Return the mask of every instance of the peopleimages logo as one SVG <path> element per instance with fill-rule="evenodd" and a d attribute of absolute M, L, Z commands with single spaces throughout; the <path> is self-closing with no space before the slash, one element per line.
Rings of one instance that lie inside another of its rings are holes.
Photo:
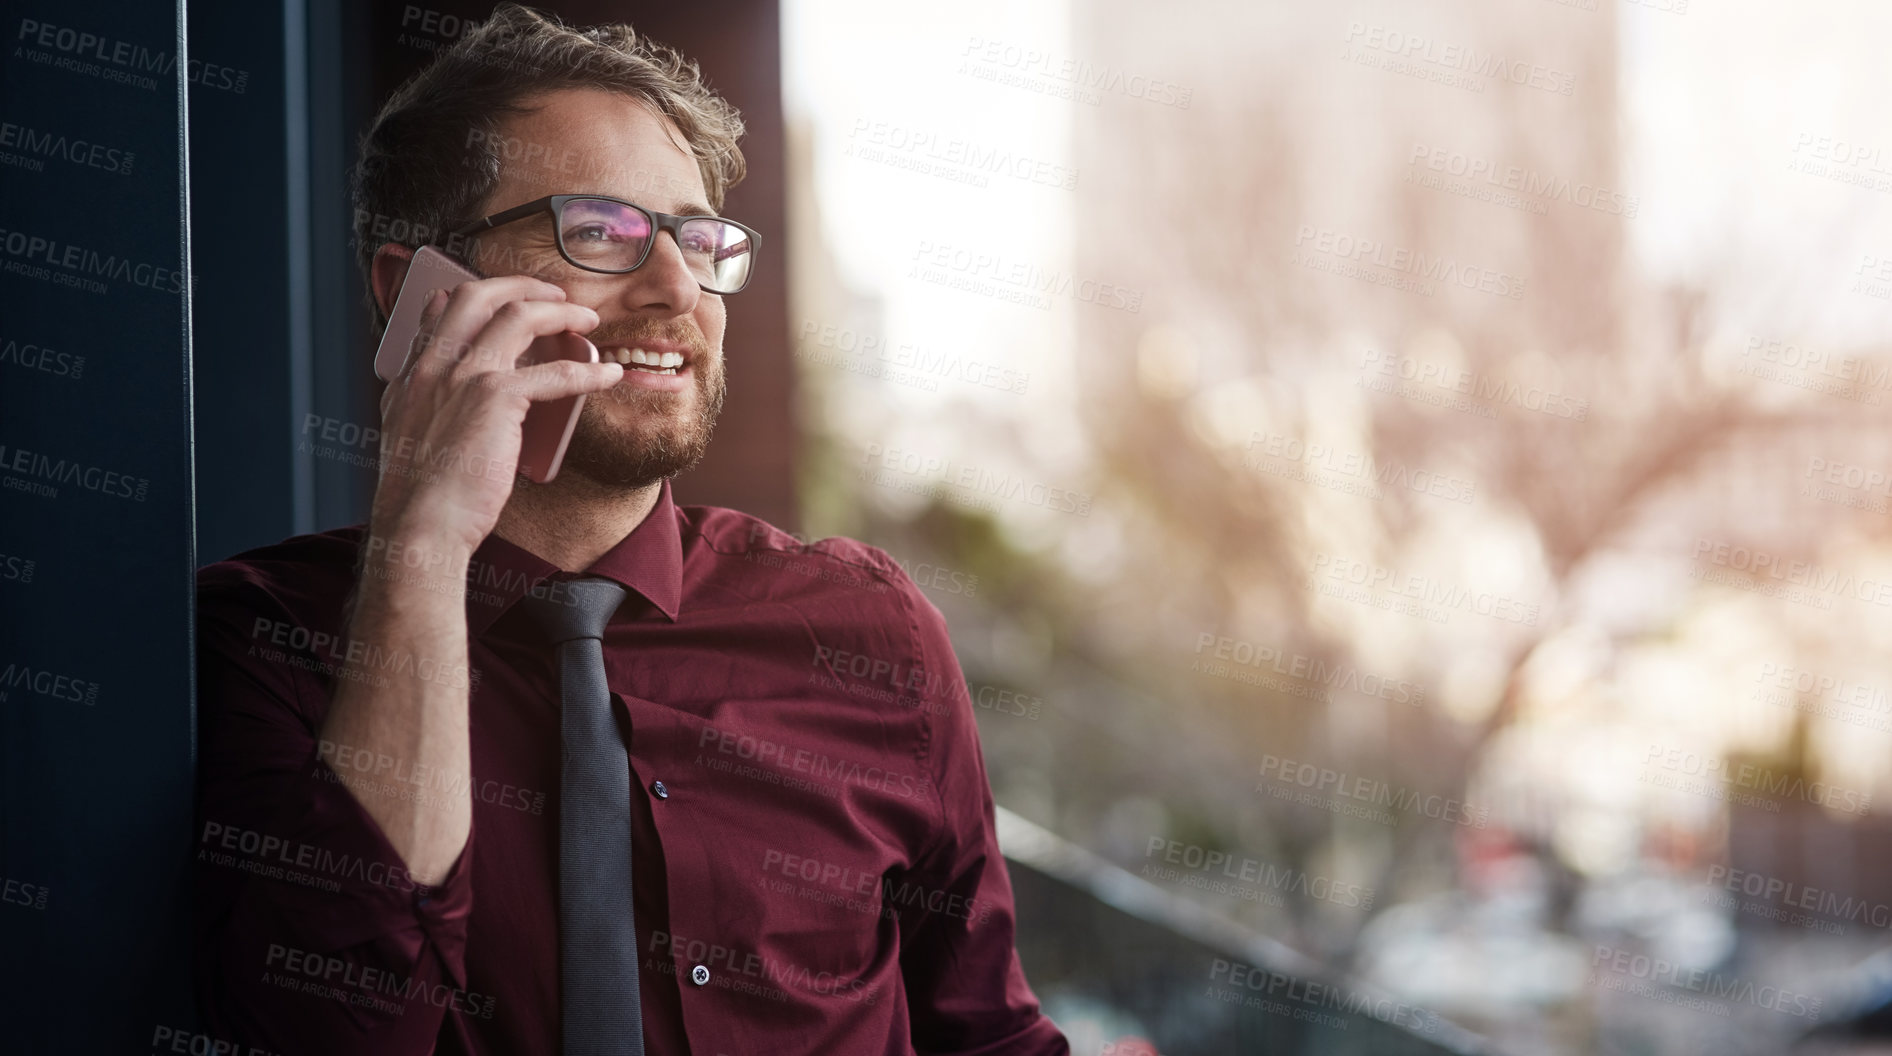
<path fill-rule="evenodd" d="M 1717 864 L 1710 867 L 1707 878 L 1708 885 L 1778 903 L 1780 906 L 1806 910 L 1831 918 L 1866 924 L 1873 928 L 1892 929 L 1892 907 L 1884 903 L 1813 887 L 1781 878 Z"/>
<path fill-rule="evenodd" d="M 1492 200 L 1542 214 L 1544 201 L 1559 201 L 1590 210 L 1634 220 L 1639 210 L 1639 198 L 1582 181 L 1573 182 L 1564 177 L 1541 174 L 1535 170 L 1513 165 L 1500 166 L 1490 159 L 1417 142 L 1410 151 L 1406 181 L 1481 199 L 1497 194 Z M 1459 177 L 1468 183 L 1455 184 L 1437 177 L 1430 181 L 1418 177 L 1420 168 L 1443 177 Z M 1498 192 L 1511 192 L 1518 196 L 1515 203 Z"/>
<path fill-rule="evenodd" d="M 50 699 L 92 706 L 96 704 L 101 685 L 97 682 L 76 678 L 44 668 L 17 662 L 8 662 L 0 671 L 0 700 L 6 699 L 6 689 L 27 692 Z"/>
<path fill-rule="evenodd" d="M 1695 784 L 1673 780 L 1650 782 L 1722 798 L 1732 798 L 1728 789 L 1746 789 L 1769 797 L 1797 799 L 1845 814 L 1864 815 L 1871 809 L 1871 794 L 1751 763 L 1732 761 L 1715 754 L 1697 752 L 1651 743 L 1643 760 L 1646 773 L 1655 767 L 1683 778 L 1703 779 Z"/>
<path fill-rule="evenodd" d="M 1413 276 L 1423 282 L 1434 281 L 1447 286 L 1456 286 L 1514 300 L 1521 299 L 1526 289 L 1525 279 L 1490 268 L 1466 263 L 1402 246 L 1390 246 L 1380 240 L 1358 237 L 1346 232 L 1301 223 L 1297 229 L 1294 245 L 1298 249 L 1306 249 L 1356 265 L 1368 265 Z"/>
<path fill-rule="evenodd" d="M 0 553 L 0 582 L 10 581 L 26 584 L 32 583 L 37 563 L 34 559 L 24 557 L 14 554 Z"/>
<path fill-rule="evenodd" d="M 0 346 L 0 363 L 9 363 L 21 369 L 76 380 L 82 380 L 86 358 L 82 355 L 58 351 L 34 343 L 8 338 Z"/>
<path fill-rule="evenodd" d="M 1383 497 L 1385 485 L 1455 502 L 1470 503 L 1476 498 L 1476 481 L 1406 465 L 1397 461 L 1380 463 L 1366 452 L 1342 449 L 1280 433 L 1252 431 L 1241 462 L 1245 469 L 1295 479 L 1376 500 Z"/>
<path fill-rule="evenodd" d="M 66 54 L 161 75 L 173 68 L 172 55 L 167 51 L 155 51 L 143 45 L 109 38 L 28 18 L 21 18 L 16 40 L 56 50 Z"/>
<path fill-rule="evenodd" d="M 1704 538 L 1698 539 L 1692 576 L 1703 581 L 1750 589 L 1758 585 L 1763 593 L 1785 597 L 1822 608 L 1831 608 L 1831 596 L 1848 596 L 1882 606 L 1892 606 L 1892 580 L 1879 580 L 1825 567 L 1805 560 L 1793 559 L 1737 544 Z M 1746 576 L 1750 582 L 1745 583 L 1715 569 L 1726 569 Z"/>
<path fill-rule="evenodd" d="M 846 327 L 806 320 L 800 327 L 797 356 L 819 365 L 834 365 L 849 371 L 907 384 L 937 392 L 940 377 L 1016 394 L 1025 393 L 1031 373 L 1006 363 L 963 355 L 909 341 L 894 342 L 878 334 L 861 333 Z"/>
<path fill-rule="evenodd" d="M 75 138 L 10 122 L 0 122 L 0 148 L 20 151 L 33 159 L 51 158 L 120 175 L 129 175 L 132 170 L 135 153 L 81 138 Z M 42 166 L 26 166 L 39 172 Z"/>
<path fill-rule="evenodd" d="M 378 968 L 356 964 L 337 956 L 269 943 L 265 963 L 268 968 L 280 968 L 284 971 L 267 980 L 280 986 L 299 982 L 302 992 L 400 1014 L 415 999 L 465 1015 L 493 1018 L 496 999 L 443 983 L 434 983 Z M 371 1003 L 360 998 L 379 998 Z"/>
<path fill-rule="evenodd" d="M 1277 782 L 1278 787 L 1271 789 L 1265 782 L 1256 785 L 1255 792 L 1292 800 L 1292 786 L 1310 790 L 1315 795 L 1326 793 L 1378 807 L 1385 807 L 1422 817 L 1478 828 L 1487 827 L 1489 811 L 1486 807 L 1435 794 L 1425 794 L 1381 780 L 1266 753 L 1259 767 L 1260 776 Z M 1385 815 L 1368 820 L 1385 820 Z M 1308 805 L 1325 806 L 1316 801 Z"/>
<path fill-rule="evenodd" d="M 159 79 L 172 77 L 176 59 L 170 51 L 155 50 L 144 45 L 22 17 L 15 41 L 51 51 L 16 51 L 22 58 L 78 73 L 130 84 L 155 91 Z M 244 94 L 250 73 L 193 58 L 186 60 L 186 78 L 189 83 Z"/>
<path fill-rule="evenodd" d="M 1727 1016 L 1727 1009 L 1705 1004 L 1709 1001 L 1723 1001 L 1770 1010 L 1818 1022 L 1822 1015 L 1823 999 L 1770 985 L 1757 985 L 1751 980 L 1689 967 L 1657 957 L 1608 946 L 1598 946 L 1592 960 L 1592 983 L 1607 989 L 1622 990 L 1653 999 Z"/>
<path fill-rule="evenodd" d="M 843 898 L 833 899 L 820 897 L 826 892 L 809 889 L 794 892 L 792 884 L 777 890 L 818 900 L 897 920 L 902 910 L 921 910 L 964 920 L 975 926 L 984 922 L 995 907 L 989 900 L 985 901 L 942 888 L 929 887 L 881 873 L 769 847 L 764 854 L 763 871 L 829 888 Z"/>
<path fill-rule="evenodd" d="M 1454 43 L 1444 43 L 1425 36 L 1351 20 L 1344 39 L 1348 44 L 1445 70 L 1451 70 L 1567 96 L 1574 92 L 1574 76 L 1542 65 L 1505 57 L 1494 52 L 1482 52 L 1476 48 Z"/>
<path fill-rule="evenodd" d="M 0 443 L 0 486 L 53 498 L 57 498 L 59 484 L 73 485 L 99 494 L 142 502 L 146 500 L 149 481 L 95 465 L 59 458 Z"/>
<path fill-rule="evenodd" d="M 1528 385 L 1451 365 L 1419 360 L 1413 357 L 1369 349 L 1363 355 L 1359 385 L 1427 402 L 1438 402 L 1424 390 L 1431 389 L 1469 397 L 1484 404 L 1499 404 L 1580 422 L 1586 420 L 1590 405 L 1587 399 L 1566 395 L 1559 389 Z M 1411 387 L 1374 383 L 1367 375 L 1411 383 Z M 1488 417 L 1493 416 L 1486 407 L 1474 407 Z"/>
<path fill-rule="evenodd" d="M 1168 880 L 1179 880 L 1189 886 L 1203 887 L 1201 880 L 1211 873 L 1236 881 L 1238 885 L 1260 884 L 1274 891 L 1285 891 L 1348 908 L 1371 909 L 1376 897 L 1372 889 L 1243 856 L 1238 857 L 1230 852 L 1152 835 L 1146 846 L 1144 874 Z M 1159 862 L 1182 868 L 1154 870 L 1149 867 Z M 1209 885 L 1212 891 L 1228 885 Z"/>
<path fill-rule="evenodd" d="M 795 746 L 771 739 L 719 728 L 706 722 L 698 743 L 699 750 L 712 745 L 717 752 L 777 769 L 807 774 L 832 786 L 847 785 L 895 794 L 907 799 L 927 796 L 932 790 L 928 777 L 895 772 L 876 765 L 864 766 L 857 762 L 831 757 L 824 752 Z"/>
<path fill-rule="evenodd" d="M 124 281 L 162 293 L 181 293 L 184 287 L 184 273 L 178 270 L 105 253 L 85 247 L 15 230 L 0 229 L 0 247 L 9 258 L 5 271 L 49 281 L 55 273 L 72 279 L 61 284 L 80 286 L 93 292 L 108 292 L 100 278 Z M 58 273 L 50 272 L 47 268 L 58 268 Z"/>
<path fill-rule="evenodd" d="M 934 131 L 860 117 L 856 120 L 843 154 L 936 176 L 950 174 L 985 187 L 988 176 L 997 175 L 1066 190 L 1075 189 L 1078 173 L 1071 168 L 959 137 L 943 137 Z"/>
<path fill-rule="evenodd" d="M 1435 1011 L 1346 987 L 1295 977 L 1248 964 L 1215 957 L 1209 973 L 1210 983 L 1223 983 L 1232 993 L 1219 993 L 1213 984 L 1205 995 L 1223 1001 L 1249 990 L 1249 998 L 1259 998 L 1251 1006 L 1299 1019 L 1309 1018 L 1303 1014 L 1323 1007 L 1354 1017 L 1367 1017 L 1427 1034 L 1437 1034 L 1442 1021 Z M 1348 1022 L 1345 1017 L 1327 1016 L 1315 1021 L 1344 1030 Z"/>
<path fill-rule="evenodd" d="M 1473 591 L 1429 577 L 1418 576 L 1368 562 L 1319 552 L 1314 555 L 1309 570 L 1310 586 L 1320 590 L 1325 579 L 1330 587 L 1354 589 L 1395 599 L 1410 599 L 1428 611 L 1446 615 L 1453 611 L 1463 611 L 1525 626 L 1536 626 L 1541 606 L 1490 592 Z M 1443 618 L 1431 622 L 1446 622 Z"/>
<path fill-rule="evenodd" d="M 1316 694 L 1307 686 L 1297 686 L 1259 674 L 1264 670 L 1304 683 L 1313 683 L 1327 690 L 1346 689 L 1390 701 L 1418 706 L 1424 703 L 1426 692 L 1424 687 L 1403 679 L 1394 679 L 1363 672 L 1353 662 L 1331 665 L 1324 659 L 1202 631 L 1198 636 L 1192 670 L 1267 686 L 1297 696 L 1313 696 L 1330 703 L 1325 693 Z M 1245 677 L 1239 668 L 1256 668 L 1253 676 Z"/>
<path fill-rule="evenodd" d="M 1892 713 L 1892 695 L 1880 687 L 1778 663 L 1763 662 L 1755 679 L 1764 690 L 1779 691 L 1780 696 L 1774 698 L 1776 702 L 1790 699 L 1789 695 L 1804 695 L 1812 698 L 1880 713 Z"/>
<path fill-rule="evenodd" d="M 1754 334 L 1738 351 L 1737 372 L 1771 378 L 1779 377 L 1788 370 L 1813 380 L 1826 379 L 1831 384 L 1802 386 L 1843 395 L 1855 391 L 1879 393 L 1892 388 L 1892 365 L 1854 355 L 1835 355 L 1824 349 Z M 1892 257 L 1882 259 L 1866 254 L 1856 270 L 1857 275 L 1872 272 L 1892 281 Z"/>
<path fill-rule="evenodd" d="M 1005 298 L 1047 309 L 1051 297 L 1068 297 L 1082 303 L 1138 314 L 1144 294 L 1139 290 L 1069 274 L 1059 269 L 1048 269 L 1033 263 L 979 250 L 921 240 L 913 255 L 908 277 L 975 292 L 990 293 L 996 291 L 1011 295 Z"/>
<path fill-rule="evenodd" d="M 200 839 L 199 860 L 274 878 L 340 891 L 342 879 L 404 892 L 429 891 L 400 865 L 374 861 L 313 844 L 206 820 Z"/>
<path fill-rule="evenodd" d="M 1091 494 L 1054 486 L 1032 479 L 904 449 L 869 442 L 860 460 L 860 478 L 880 486 L 928 492 L 936 487 L 946 489 L 948 494 L 986 503 L 995 510 L 997 502 L 1016 501 L 1052 511 L 1088 516 L 1092 506 Z"/>
<path fill-rule="evenodd" d="M 1190 109 L 1194 91 L 1191 87 L 1070 56 L 1060 56 L 1043 49 L 972 36 L 967 40 L 959 73 L 1097 106 L 1104 92 L 1182 109 Z"/>

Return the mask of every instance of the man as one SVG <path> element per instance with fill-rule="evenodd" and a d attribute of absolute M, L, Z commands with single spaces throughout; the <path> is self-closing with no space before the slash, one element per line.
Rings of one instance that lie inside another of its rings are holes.
<path fill-rule="evenodd" d="M 673 506 L 669 478 L 701 457 L 723 397 L 725 295 L 741 289 L 756 243 L 713 219 L 742 170 L 740 119 L 677 54 L 615 25 L 579 33 L 507 4 L 393 95 L 365 140 L 357 178 L 358 234 L 389 216 L 427 233 L 483 276 L 431 297 L 405 367 L 382 397 L 381 473 L 368 524 L 292 539 L 209 566 L 200 572 L 200 789 L 196 945 L 199 1000 L 210 1034 L 270 1053 L 1069 1053 L 1022 976 L 1013 944 L 1012 900 L 968 696 L 940 615 L 882 551 L 845 539 L 809 546 L 731 509 Z M 528 406 L 581 393 L 589 395 L 560 473 L 544 485 L 513 476 Z M 416 245 L 362 246 L 378 319 L 390 311 Z M 521 362 L 533 338 L 569 330 L 589 335 L 605 363 Z"/>

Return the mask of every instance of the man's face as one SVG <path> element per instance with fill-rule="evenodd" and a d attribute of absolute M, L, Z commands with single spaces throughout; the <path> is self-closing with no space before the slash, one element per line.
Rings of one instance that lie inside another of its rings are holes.
<path fill-rule="evenodd" d="M 688 468 L 702 458 L 724 399 L 723 340 L 726 310 L 721 296 L 700 291 L 671 233 L 660 232 L 643 265 L 627 274 L 600 274 L 573 267 L 558 252 L 550 212 L 500 227 L 482 236 L 475 264 L 485 275 L 528 273 L 562 287 L 570 301 L 594 308 L 603 322 L 589 337 L 604 360 L 623 360 L 619 350 L 680 353 L 685 359 L 673 376 L 628 365 L 618 386 L 587 398 L 561 469 L 613 487 L 640 487 Z M 502 122 L 501 177 L 481 212 L 485 216 L 554 193 L 599 194 L 620 198 L 657 211 L 681 214 L 709 212 L 700 170 L 674 125 L 629 96 L 600 90 L 572 89 L 539 95 L 527 101 L 534 111 Z"/>

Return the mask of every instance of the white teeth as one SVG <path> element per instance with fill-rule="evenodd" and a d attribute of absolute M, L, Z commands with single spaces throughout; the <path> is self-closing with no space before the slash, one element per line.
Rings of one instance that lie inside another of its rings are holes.
<path fill-rule="evenodd" d="M 639 348 L 630 348 L 620 347 L 613 350 L 614 358 L 621 364 L 631 368 L 641 369 L 651 373 L 674 375 L 683 364 L 684 358 L 680 353 L 670 352 L 654 352 Z"/>
<path fill-rule="evenodd" d="M 619 363 L 638 363 L 639 367 L 681 367 L 683 360 L 682 352 L 646 352 L 641 348 L 632 348 L 629 353 L 621 349 L 619 353 Z"/>

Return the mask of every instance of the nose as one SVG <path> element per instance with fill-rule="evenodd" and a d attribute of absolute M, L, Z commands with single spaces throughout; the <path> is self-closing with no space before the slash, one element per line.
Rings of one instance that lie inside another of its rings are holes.
<path fill-rule="evenodd" d="M 629 280 L 624 289 L 624 299 L 627 307 L 647 312 L 680 315 L 693 311 L 702 292 L 694 275 L 689 268 L 673 233 L 660 230 L 642 265 L 626 276 Z"/>

